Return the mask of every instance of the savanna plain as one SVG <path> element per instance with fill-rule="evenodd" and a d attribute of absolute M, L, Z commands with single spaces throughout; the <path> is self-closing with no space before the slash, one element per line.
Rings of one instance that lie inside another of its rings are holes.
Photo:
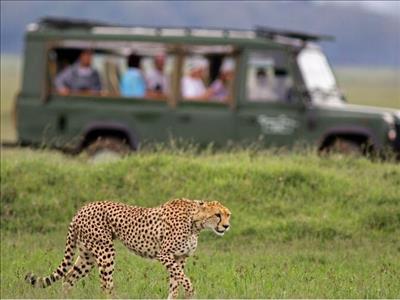
<path fill-rule="evenodd" d="M 400 298 L 400 168 L 398 163 L 337 155 L 322 158 L 311 151 L 290 153 L 252 149 L 239 149 L 220 152 L 165 147 L 161 150 L 148 149 L 117 161 L 93 164 L 84 156 L 67 156 L 51 150 L 1 149 L 1 298 L 63 298 L 59 281 L 47 289 L 34 289 L 24 282 L 24 274 L 31 271 L 39 275 L 47 275 L 54 270 L 62 259 L 68 225 L 76 210 L 90 201 L 110 200 L 148 207 L 159 205 L 170 199 L 178 197 L 218 200 L 232 210 L 231 230 L 222 238 L 206 231 L 201 234 L 198 248 L 194 256 L 189 259 L 186 272 L 196 288 L 196 298 Z M 167 273 L 159 263 L 137 257 L 117 242 L 116 269 L 114 275 L 116 296 L 123 298 L 162 298 L 167 296 L 168 282 Z M 371 101 L 372 82 L 363 87 L 357 74 L 367 76 L 361 70 L 343 69 L 338 72 L 351 102 L 400 108 L 398 85 L 388 83 L 393 77 L 390 70 L 374 71 L 376 75 L 372 80 L 386 97 Z M 15 65 L 2 57 L 1 124 L 2 140 L 11 140 L 15 137 L 10 120 L 11 99 L 18 81 L 17 71 L 13 73 Z M 68 298 L 102 298 L 97 270 L 93 270 L 85 279 L 80 281 L 70 293 Z"/>

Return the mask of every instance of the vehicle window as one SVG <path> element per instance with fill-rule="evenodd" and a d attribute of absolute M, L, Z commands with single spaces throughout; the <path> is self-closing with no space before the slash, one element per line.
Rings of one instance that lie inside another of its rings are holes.
<path fill-rule="evenodd" d="M 182 75 L 180 85 L 180 89 L 181 95 L 184 101 L 198 101 L 211 102 L 228 103 L 232 97 L 232 87 L 235 71 L 235 61 L 233 56 L 231 47 L 217 46 L 199 46 L 195 47 L 191 47 L 187 49 L 189 53 L 184 57 Z"/>
<path fill-rule="evenodd" d="M 164 100 L 171 94 L 171 82 L 174 60 L 174 56 L 165 45 L 150 43 L 110 43 L 106 42 L 88 43 L 81 41 L 74 43 L 69 41 L 51 50 L 49 56 L 49 70 L 52 89 L 55 93 L 63 95 L 91 95 L 121 97 L 129 99 L 159 99 Z"/>
<path fill-rule="evenodd" d="M 135 98 L 135 97 L 157 99 L 165 99 L 171 95 L 171 83 L 174 61 L 174 57 L 171 55 L 167 55 L 164 53 L 160 53 L 153 56 L 142 56 L 134 52 L 133 52 L 125 57 L 126 61 L 125 65 L 121 68 L 122 72 L 120 83 L 120 92 L 122 97 Z"/>
<path fill-rule="evenodd" d="M 278 101 L 289 102 L 291 97 L 291 89 L 293 85 L 293 81 L 289 74 L 287 66 L 286 54 L 282 51 L 276 50 L 271 50 L 269 51 L 255 51 L 250 53 L 247 67 L 246 90 L 247 99 L 252 102 L 261 102 Z"/>
<path fill-rule="evenodd" d="M 326 57 L 318 48 L 304 48 L 299 54 L 297 58 L 298 64 L 305 84 L 311 96 L 312 101 L 315 103 L 319 103 L 342 104 L 343 102 L 340 91 L 338 87 L 333 73 Z"/>
<path fill-rule="evenodd" d="M 334 76 L 326 58 L 319 50 L 315 49 L 303 49 L 298 56 L 298 63 L 307 87 L 307 88 L 311 90 L 316 89 L 320 89 L 326 91 L 336 88 L 336 84 Z"/>

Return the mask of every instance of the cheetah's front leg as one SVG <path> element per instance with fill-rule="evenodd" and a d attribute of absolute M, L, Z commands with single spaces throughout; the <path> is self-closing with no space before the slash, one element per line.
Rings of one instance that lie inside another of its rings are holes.
<path fill-rule="evenodd" d="M 194 290 L 190 280 L 187 276 L 185 276 L 183 284 L 183 286 L 185 290 L 185 298 L 192 298 L 194 294 Z M 186 264 L 187 256 L 178 256 L 180 257 L 176 257 L 175 260 L 182 270 L 184 273 L 184 269 Z"/>
<path fill-rule="evenodd" d="M 181 262 L 177 262 L 172 254 L 160 254 L 157 259 L 166 267 L 168 272 L 170 276 L 169 291 L 168 299 L 175 299 L 178 297 L 179 285 L 182 284 L 185 290 L 185 296 L 188 298 L 192 297 L 194 293 L 194 290 L 190 280 L 184 273 Z"/>
<path fill-rule="evenodd" d="M 175 260 L 178 265 L 183 269 L 181 270 L 184 270 L 186 263 L 187 257 L 185 256 L 179 256 L 175 257 Z"/>

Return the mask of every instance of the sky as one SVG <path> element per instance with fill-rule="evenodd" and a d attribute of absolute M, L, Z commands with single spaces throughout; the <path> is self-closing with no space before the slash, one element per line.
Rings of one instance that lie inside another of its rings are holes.
<path fill-rule="evenodd" d="M 1 0 L 1 53 L 10 53 L 23 54 L 23 36 L 27 24 L 34 22 L 44 16 L 54 16 L 71 17 L 104 21 L 112 23 L 155 26 L 230 27 L 246 29 L 251 29 L 258 25 L 284 29 L 306 31 L 314 33 L 331 34 L 337 36 L 334 44 L 322 45 L 332 58 L 334 63 L 347 64 L 400 65 L 400 58 L 395 57 L 400 51 L 400 1 L 131 1 L 15 1 Z"/>
<path fill-rule="evenodd" d="M 400 17 L 400 1 L 395 0 L 393 1 L 314 1 L 319 5 L 326 5 L 349 6 L 358 6 L 362 8 L 368 9 L 368 10 L 386 15 L 392 15 Z"/>

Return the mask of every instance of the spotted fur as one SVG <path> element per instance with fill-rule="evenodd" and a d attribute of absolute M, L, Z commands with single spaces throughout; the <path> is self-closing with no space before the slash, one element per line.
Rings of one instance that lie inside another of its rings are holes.
<path fill-rule="evenodd" d="M 211 202 L 183 199 L 176 199 L 154 208 L 137 207 L 113 202 L 97 202 L 91 203 L 81 208 L 74 217 L 69 227 L 64 257 L 61 263 L 53 273 L 46 277 L 38 277 L 30 273 L 25 278 L 33 287 L 46 287 L 63 277 L 63 288 L 68 289 L 87 274 L 97 264 L 100 275 L 102 288 L 107 292 L 111 292 L 113 288 L 113 276 L 115 252 L 113 240 L 118 239 L 130 250 L 140 256 L 160 261 L 166 268 L 170 275 L 169 292 L 169 298 L 177 298 L 179 286 L 183 286 L 186 297 L 193 297 L 194 290 L 189 278 L 184 274 L 184 268 L 187 257 L 193 254 L 197 246 L 198 235 L 204 229 L 210 229 L 219 235 L 223 235 L 230 227 L 230 211 L 216 201 Z M 80 252 L 74 264 L 72 264 L 76 247 Z"/>

